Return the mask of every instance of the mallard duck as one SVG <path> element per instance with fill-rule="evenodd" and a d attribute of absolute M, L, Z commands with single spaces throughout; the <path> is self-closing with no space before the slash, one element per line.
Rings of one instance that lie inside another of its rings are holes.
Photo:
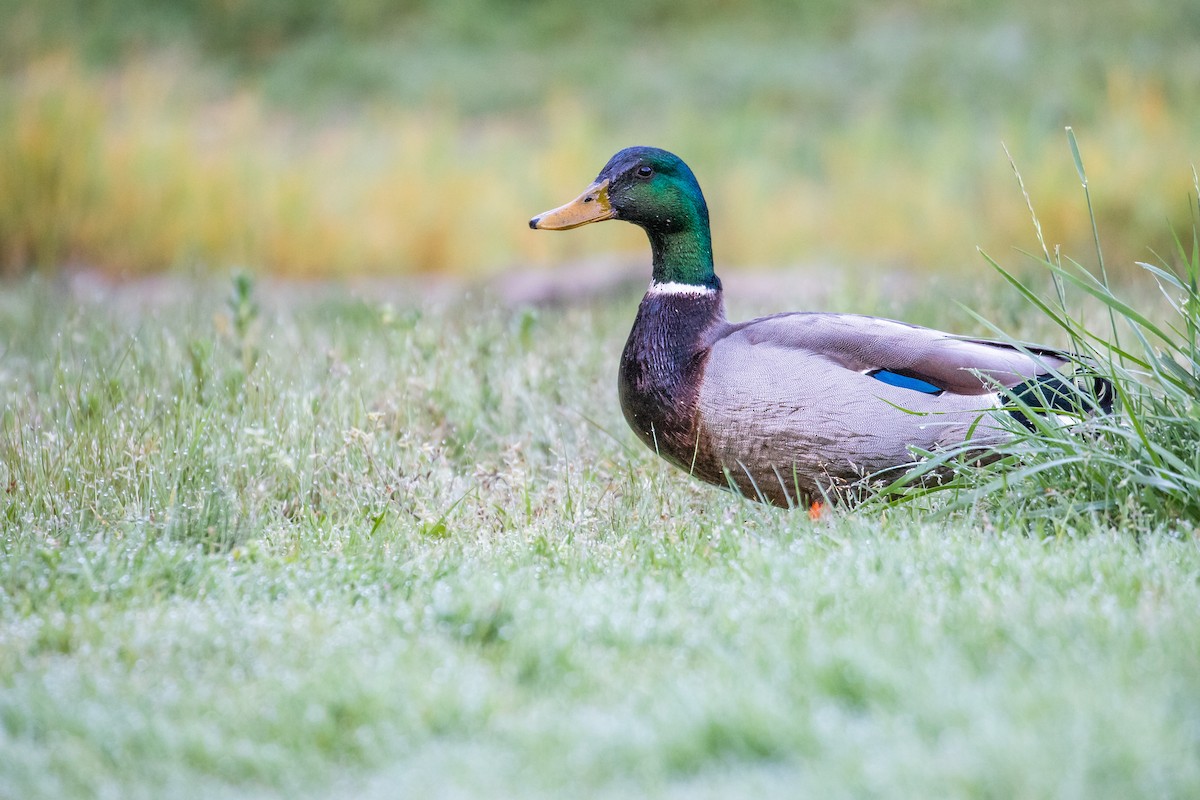
<path fill-rule="evenodd" d="M 726 320 L 721 282 L 715 275 L 707 204 L 694 174 L 680 158 L 659 148 L 633 147 L 617 152 L 579 198 L 530 219 L 531 229 L 565 230 L 604 220 L 625 220 L 645 229 L 652 250 L 652 276 L 621 357 L 618 380 L 620 404 L 626 419 L 640 440 L 672 464 L 702 480 L 778 506 L 792 506 L 860 498 L 868 477 L 897 476 L 914 465 L 916 453 L 977 444 L 982 452 L 1013 437 L 1013 426 L 998 419 L 1014 394 L 1049 409 L 1079 395 L 1058 373 L 1076 359 L 1058 350 L 967 338 L 888 319 L 842 313 L 793 312 L 732 323 Z"/>

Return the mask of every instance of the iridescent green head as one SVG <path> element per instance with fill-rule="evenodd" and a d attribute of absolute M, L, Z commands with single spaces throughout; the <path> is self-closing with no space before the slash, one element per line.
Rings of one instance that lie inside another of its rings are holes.
<path fill-rule="evenodd" d="M 592 184 L 576 200 L 530 219 L 530 227 L 535 229 L 564 230 L 608 219 L 625 220 L 646 229 L 653 252 L 653 279 L 659 283 L 673 282 L 716 287 L 720 285 L 713 271 L 711 240 L 707 206 L 698 183 L 688 166 L 672 153 L 652 147 L 631 147 L 619 152 L 610 159 Z"/>

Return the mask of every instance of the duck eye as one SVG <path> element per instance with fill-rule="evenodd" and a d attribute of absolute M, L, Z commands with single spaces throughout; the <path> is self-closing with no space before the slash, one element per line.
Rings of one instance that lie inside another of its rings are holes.
<path fill-rule="evenodd" d="M 646 179 L 650 177 L 654 174 L 654 169 L 648 165 L 641 165 L 636 171 L 637 176 L 640 178 Z"/>

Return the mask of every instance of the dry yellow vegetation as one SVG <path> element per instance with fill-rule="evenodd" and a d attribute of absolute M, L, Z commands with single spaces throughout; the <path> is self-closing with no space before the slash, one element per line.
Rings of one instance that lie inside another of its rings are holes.
<path fill-rule="evenodd" d="M 524 225 L 529 214 L 576 192 L 617 146 L 631 144 L 595 110 L 564 91 L 532 111 L 466 115 L 451 105 L 408 107 L 376 101 L 345 113 L 306 114 L 269 104 L 251 84 L 221 85 L 186 57 L 148 56 L 108 70 L 86 69 L 72 56 L 56 55 L 29 64 L 4 81 L 0 102 L 0 263 L 9 275 L 34 267 L 81 265 L 120 275 L 183 268 L 242 268 L 300 277 L 445 271 L 474 274 L 510 267 L 561 263 L 598 247 L 589 237 L 533 237 Z M 820 138 L 806 168 L 796 167 L 797 126 L 776 116 L 749 129 L 737 119 L 706 120 L 699 109 L 645 129 L 694 165 L 711 204 L 718 259 L 725 264 L 781 265 L 817 260 L 940 268 L 974 264 L 974 248 L 1036 247 L 1028 214 L 1001 146 L 1005 138 L 1032 193 L 1047 239 L 1077 254 L 1092 250 L 1079 183 L 1062 136 L 1018 130 L 983 140 L 954 127 L 934 128 L 922 137 L 899 136 L 887 115 L 860 121 L 839 136 Z M 1079 134 L 1089 165 L 1101 228 L 1130 238 L 1104 242 L 1113 265 L 1148 257 L 1147 244 L 1169 242 L 1168 219 L 1186 220 L 1197 121 L 1170 105 L 1155 83 L 1118 70 L 1108 75 L 1104 107 Z M 642 248 L 638 233 L 605 231 L 603 248 Z"/>

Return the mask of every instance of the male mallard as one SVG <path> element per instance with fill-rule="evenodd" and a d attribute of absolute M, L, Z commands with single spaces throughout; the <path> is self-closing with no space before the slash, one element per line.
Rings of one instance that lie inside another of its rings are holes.
<path fill-rule="evenodd" d="M 1004 388 L 1038 406 L 1033 398 L 1075 399 L 1056 372 L 1073 361 L 1068 353 L 965 338 L 891 320 L 850 314 L 803 312 L 779 314 L 738 323 L 726 321 L 721 284 L 714 272 L 707 205 L 693 173 L 679 157 L 660 149 L 634 146 L 616 154 L 579 198 L 529 220 L 532 229 L 564 230 L 608 219 L 626 220 L 646 229 L 652 250 L 652 279 L 623 352 L 619 372 L 620 403 L 626 419 L 640 439 L 668 461 L 709 483 L 735 488 L 747 496 L 785 507 L 854 494 L 864 477 L 913 466 L 915 449 L 930 451 L 977 443 L 982 451 L 1011 437 L 1011 431 L 992 415 L 1006 400 Z"/>

